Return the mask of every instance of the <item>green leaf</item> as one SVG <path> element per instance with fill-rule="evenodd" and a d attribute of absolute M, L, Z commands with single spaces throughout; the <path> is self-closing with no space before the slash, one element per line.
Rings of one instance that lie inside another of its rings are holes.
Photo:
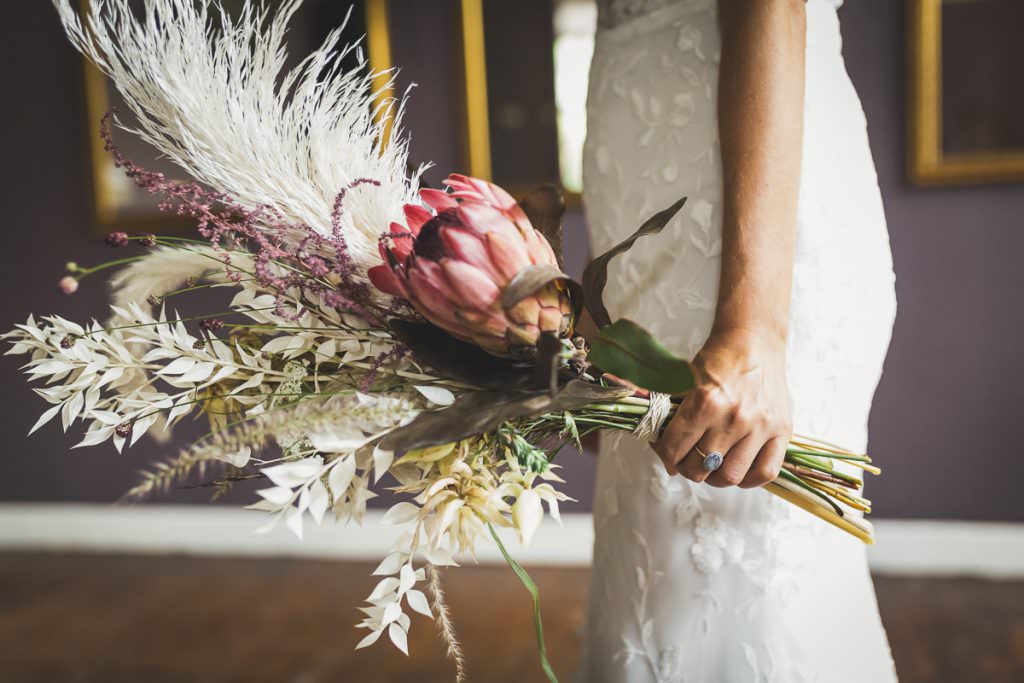
<path fill-rule="evenodd" d="M 589 360 L 603 370 L 648 390 L 671 394 L 679 394 L 694 388 L 695 382 L 693 373 L 688 362 L 674 355 L 644 329 L 628 319 L 621 319 L 603 328 L 596 338 L 592 340 Z"/>
<path fill-rule="evenodd" d="M 520 580 L 531 596 L 533 604 L 533 616 L 541 666 L 547 678 L 550 683 L 559 683 L 548 659 L 547 655 L 540 610 L 539 592 L 535 583 L 526 571 L 508 552 L 492 525 L 488 522 L 488 528 L 504 559 Z"/>

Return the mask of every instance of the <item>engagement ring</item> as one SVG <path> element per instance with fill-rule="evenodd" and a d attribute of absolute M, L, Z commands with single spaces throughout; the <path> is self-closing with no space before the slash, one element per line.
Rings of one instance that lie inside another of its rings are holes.
<path fill-rule="evenodd" d="M 713 472 L 720 468 L 723 461 L 723 457 L 721 453 L 717 451 L 712 451 L 709 453 L 704 453 L 702 449 L 698 446 L 695 446 L 694 450 L 702 459 L 703 469 L 708 472 Z"/>

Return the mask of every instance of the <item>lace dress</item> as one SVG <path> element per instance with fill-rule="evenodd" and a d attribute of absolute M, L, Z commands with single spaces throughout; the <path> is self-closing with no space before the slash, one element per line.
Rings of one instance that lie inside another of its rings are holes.
<path fill-rule="evenodd" d="M 896 678 L 861 542 L 765 492 L 695 485 L 680 477 L 668 477 L 649 446 L 625 435 L 603 439 L 594 509 L 596 541 L 580 682 L 648 683 L 823 682 L 890 683 Z M 588 104 L 588 138 L 584 155 L 585 206 L 596 252 L 612 246 L 651 214 L 686 194 L 690 201 L 660 236 L 645 239 L 612 267 L 608 288 L 611 317 L 629 316 L 649 328 L 675 352 L 689 357 L 699 350 L 712 324 L 720 263 L 722 198 L 716 116 L 719 43 L 715 0 L 607 0 L 601 5 Z M 787 353 L 795 430 L 859 449 L 865 448 L 867 419 L 895 316 L 894 280 L 886 226 L 862 109 L 843 65 L 836 1 L 807 1 L 805 128 L 790 329 Z"/>

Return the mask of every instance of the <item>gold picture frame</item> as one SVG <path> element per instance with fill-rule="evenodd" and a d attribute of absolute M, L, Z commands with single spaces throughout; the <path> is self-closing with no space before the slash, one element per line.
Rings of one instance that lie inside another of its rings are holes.
<path fill-rule="evenodd" d="M 1024 148 L 990 152 L 946 153 L 943 148 L 943 53 L 942 0 L 909 0 L 908 5 L 909 54 L 908 151 L 908 173 L 913 182 L 921 186 L 975 183 L 1024 181 Z"/>
<path fill-rule="evenodd" d="M 472 176 L 488 180 L 492 179 L 485 47 L 484 42 L 484 19 L 483 0 L 458 0 L 459 16 L 459 58 L 462 101 L 460 105 L 463 128 L 461 156 L 464 172 Z M 365 0 L 368 60 L 372 70 L 379 74 L 395 68 L 391 53 L 391 32 L 389 24 L 389 13 L 390 0 Z M 385 74 L 378 77 L 375 83 L 378 106 L 395 94 L 390 86 L 389 77 Z"/>
<path fill-rule="evenodd" d="M 112 156 L 105 148 L 105 143 L 99 134 L 99 122 L 115 105 L 112 99 L 112 86 L 107 77 L 88 60 L 82 57 L 87 169 L 90 188 L 90 221 L 92 229 L 101 235 L 114 231 L 139 232 L 183 232 L 194 228 L 194 221 L 175 214 L 162 213 L 158 208 L 156 200 L 134 192 L 134 188 L 126 189 L 126 184 L 131 182 L 114 165 Z M 376 72 L 390 68 L 390 37 L 387 28 L 387 0 L 364 0 L 363 4 L 366 26 L 366 52 L 369 63 Z M 375 84 L 378 101 L 393 94 L 387 87 L 388 77 L 380 76 Z M 88 13 L 90 0 L 78 0 L 82 13 Z M 117 141 L 134 145 L 130 137 L 118 136 Z M 153 159 L 139 157 L 142 166 L 148 166 Z"/>

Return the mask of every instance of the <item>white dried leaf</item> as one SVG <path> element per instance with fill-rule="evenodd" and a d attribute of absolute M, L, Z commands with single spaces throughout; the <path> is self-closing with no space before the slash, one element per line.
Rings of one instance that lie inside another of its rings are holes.
<path fill-rule="evenodd" d="M 523 545 L 528 545 L 541 522 L 543 517 L 543 511 L 540 497 L 531 489 L 524 489 L 519 495 L 512 509 L 512 520 L 519 532 L 520 540 Z"/>
<path fill-rule="evenodd" d="M 409 590 L 415 585 L 416 581 L 415 571 L 410 563 L 403 566 L 400 571 L 399 576 L 400 581 L 398 589 L 398 593 L 399 595 L 403 594 Z"/>
<path fill-rule="evenodd" d="M 62 407 L 63 406 L 59 404 L 53 406 L 44 412 L 29 431 L 29 436 L 43 426 L 55 417 Z"/>
<path fill-rule="evenodd" d="M 402 613 L 400 604 L 397 602 L 391 602 L 385 606 L 381 621 L 381 625 L 387 625 L 397 620 Z"/>
<path fill-rule="evenodd" d="M 320 480 L 316 480 L 311 485 L 309 489 L 309 497 L 308 510 L 318 525 L 321 524 L 329 504 L 329 495 L 327 489 Z"/>
<path fill-rule="evenodd" d="M 345 495 L 354 477 L 356 470 L 356 465 L 355 458 L 351 456 L 347 456 L 342 458 L 332 467 L 328 476 L 328 483 L 332 494 L 336 502 L 341 500 Z"/>
<path fill-rule="evenodd" d="M 413 387 L 430 402 L 440 406 L 449 406 L 453 404 L 455 400 L 455 396 L 451 391 L 443 387 L 428 385 L 418 385 Z"/>
<path fill-rule="evenodd" d="M 363 638 L 355 647 L 356 650 L 365 648 L 375 643 L 379 638 L 383 631 L 383 628 L 373 631 Z"/>
<path fill-rule="evenodd" d="M 409 590 L 405 595 L 410 608 L 416 612 L 428 617 L 433 617 L 429 603 L 425 595 L 420 590 Z"/>
<path fill-rule="evenodd" d="M 294 487 L 301 485 L 320 474 L 323 468 L 323 461 L 318 455 L 309 458 L 268 467 L 261 469 L 261 473 L 268 477 L 271 481 L 279 486 Z"/>
<path fill-rule="evenodd" d="M 372 575 L 392 575 L 398 572 L 405 562 L 407 557 L 406 553 L 398 551 L 391 553 L 387 556 L 383 560 L 374 571 Z"/>
<path fill-rule="evenodd" d="M 407 633 L 402 628 L 400 624 L 392 623 L 388 629 L 389 636 L 393 644 L 404 654 L 408 655 Z"/>
<path fill-rule="evenodd" d="M 382 518 L 381 523 L 387 525 L 397 525 L 406 523 L 416 519 L 420 512 L 420 508 L 414 504 L 406 501 L 398 503 L 390 508 Z"/>
<path fill-rule="evenodd" d="M 394 451 L 383 449 L 375 445 L 372 456 L 374 471 L 374 483 L 379 482 L 380 478 L 387 472 L 394 460 Z"/>
<path fill-rule="evenodd" d="M 270 503 L 279 507 L 290 503 L 293 497 L 293 492 L 289 487 L 278 486 L 259 490 L 256 493 Z"/>
<path fill-rule="evenodd" d="M 394 593 L 398 587 L 399 583 L 399 579 L 393 576 L 389 576 L 379 581 L 367 599 L 367 601 L 372 602 L 380 599 L 387 595 Z"/>

